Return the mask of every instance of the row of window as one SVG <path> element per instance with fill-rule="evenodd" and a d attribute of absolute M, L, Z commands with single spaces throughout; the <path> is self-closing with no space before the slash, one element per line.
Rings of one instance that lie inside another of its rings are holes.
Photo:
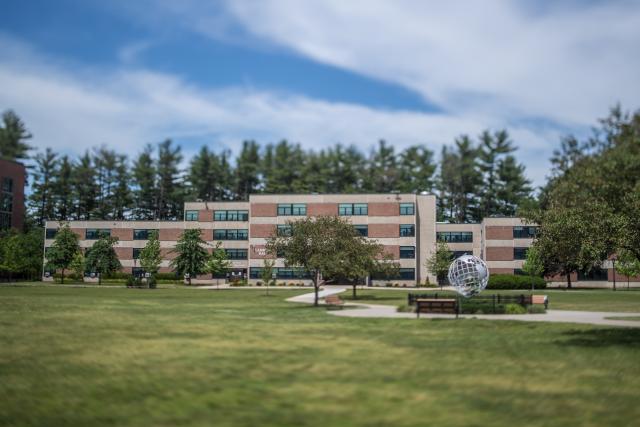
<path fill-rule="evenodd" d="M 248 229 L 216 229 L 213 233 L 213 240 L 248 240 Z"/>
<path fill-rule="evenodd" d="M 277 279 L 312 279 L 311 273 L 303 268 L 287 268 L 275 267 L 271 270 L 275 273 Z M 249 277 L 252 279 L 262 279 L 263 268 L 261 267 L 250 267 Z"/>
<path fill-rule="evenodd" d="M 339 204 L 339 208 L 338 213 L 341 216 L 351 216 L 364 215 L 368 215 L 368 205 L 365 203 L 357 203 L 353 204 Z"/>
<path fill-rule="evenodd" d="M 399 268 L 397 276 L 390 277 L 386 277 L 381 275 L 374 274 L 370 277 L 374 280 L 415 280 L 415 268 Z"/>
<path fill-rule="evenodd" d="M 249 215 L 248 210 L 215 210 L 214 213 L 214 221 L 248 221 Z M 185 213 L 185 221 L 199 221 L 199 211 L 195 210 L 186 210 Z"/>
<path fill-rule="evenodd" d="M 229 249 L 224 249 L 227 256 L 227 259 L 232 260 L 244 260 L 248 259 L 248 253 L 247 249 L 236 249 L 233 248 Z M 139 259 L 141 254 L 142 248 L 133 248 L 133 252 L 132 257 L 134 259 Z"/>
<path fill-rule="evenodd" d="M 468 243 L 473 242 L 473 233 L 464 231 L 447 231 L 443 232 L 437 232 L 436 235 L 437 240 L 439 241 L 451 243 Z"/>
<path fill-rule="evenodd" d="M 516 226 L 514 227 L 513 228 L 513 238 L 533 238 L 537 235 L 538 227 L 534 226 Z"/>
<path fill-rule="evenodd" d="M 402 237 L 411 237 L 415 236 L 415 225 L 411 224 L 403 224 L 399 226 L 399 235 Z M 277 235 L 286 237 L 291 235 L 291 226 L 287 224 L 283 225 L 277 225 Z M 353 226 L 357 232 L 364 237 L 368 237 L 368 225 L 364 224 L 357 224 Z"/>

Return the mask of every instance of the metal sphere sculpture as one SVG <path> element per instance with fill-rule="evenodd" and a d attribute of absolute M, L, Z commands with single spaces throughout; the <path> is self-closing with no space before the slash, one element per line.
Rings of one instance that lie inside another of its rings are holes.
<path fill-rule="evenodd" d="M 448 278 L 450 283 L 458 293 L 466 297 L 470 297 L 478 294 L 485 289 L 488 283 L 489 275 L 489 271 L 485 262 L 481 259 L 475 256 L 469 255 L 463 255 L 453 261 L 450 265 L 448 273 Z"/>

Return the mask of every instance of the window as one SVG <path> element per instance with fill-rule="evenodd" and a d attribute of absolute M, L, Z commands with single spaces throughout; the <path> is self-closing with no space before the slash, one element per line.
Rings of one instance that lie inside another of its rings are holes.
<path fill-rule="evenodd" d="M 221 210 L 217 211 L 214 211 L 214 221 L 248 221 L 248 211 L 244 210 Z"/>
<path fill-rule="evenodd" d="M 400 203 L 400 215 L 414 215 L 415 211 L 414 203 Z"/>
<path fill-rule="evenodd" d="M 246 260 L 247 258 L 247 253 L 248 253 L 247 249 L 225 249 L 226 254 L 228 259 L 233 260 Z"/>
<path fill-rule="evenodd" d="M 367 237 L 368 235 L 368 225 L 354 225 L 355 230 L 362 236 Z"/>
<path fill-rule="evenodd" d="M 590 271 L 586 272 L 578 272 L 578 281 L 608 281 L 608 270 L 597 267 L 593 267 Z"/>
<path fill-rule="evenodd" d="M 277 225 L 277 235 L 283 237 L 287 237 L 291 236 L 292 230 L 291 225 L 286 224 L 288 225 Z"/>
<path fill-rule="evenodd" d="M 278 267 L 273 269 L 278 279 L 311 279 L 311 274 L 302 268 L 282 268 Z M 251 267 L 249 273 L 249 277 L 252 279 L 261 279 L 263 268 L 261 267 Z"/>
<path fill-rule="evenodd" d="M 248 230 L 244 229 L 215 229 L 213 235 L 214 240 L 248 240 Z"/>
<path fill-rule="evenodd" d="M 54 239 L 57 233 L 58 229 L 52 228 L 47 228 L 45 234 L 45 238 L 48 239 Z"/>
<path fill-rule="evenodd" d="M 145 273 L 144 269 L 141 267 L 133 267 L 132 270 L 132 275 L 135 277 L 144 277 Z"/>
<path fill-rule="evenodd" d="M 185 212 L 185 221 L 198 221 L 198 211 L 196 210 L 189 210 Z"/>
<path fill-rule="evenodd" d="M 111 234 L 111 230 L 109 229 L 86 229 L 85 234 L 85 239 L 88 240 L 94 240 L 98 239 L 103 235 L 110 236 Z"/>
<path fill-rule="evenodd" d="M 364 215 L 368 215 L 368 205 L 365 203 L 358 203 L 352 204 L 346 203 L 348 204 L 339 204 L 339 215 L 341 216 Z"/>
<path fill-rule="evenodd" d="M 517 247 L 515 248 L 514 249 L 514 259 L 517 260 L 522 260 L 526 259 L 527 255 L 528 248 L 521 248 Z"/>
<path fill-rule="evenodd" d="M 10 193 L 2 193 L 4 194 L 0 194 L 0 211 L 7 212 L 12 212 L 13 204 L 13 195 Z"/>
<path fill-rule="evenodd" d="M 306 204 L 278 204 L 277 209 L 277 216 L 306 216 Z"/>
<path fill-rule="evenodd" d="M 400 255 L 399 255 L 401 259 L 414 259 L 415 257 L 415 247 L 413 246 L 400 246 Z"/>
<path fill-rule="evenodd" d="M 404 225 L 400 225 L 400 236 L 403 237 L 411 237 L 415 236 L 415 226 L 412 224 L 402 224 Z"/>
<path fill-rule="evenodd" d="M 142 253 L 142 248 L 133 248 L 132 258 L 135 260 L 139 259 L 140 257 L 141 251 Z"/>
<path fill-rule="evenodd" d="M 387 276 L 376 274 L 372 274 L 371 277 L 372 280 L 415 280 L 415 268 L 400 268 L 397 275 L 389 277 Z"/>
<path fill-rule="evenodd" d="M 7 229 L 11 228 L 11 214 L 9 213 L 0 212 L 0 230 L 3 229 Z"/>
<path fill-rule="evenodd" d="M 514 227 L 513 228 L 513 238 L 534 238 L 537 232 L 538 227 L 532 226 L 516 226 Z"/>
<path fill-rule="evenodd" d="M 148 240 L 151 233 L 157 230 L 151 229 L 134 229 L 133 234 L 133 240 Z"/>
<path fill-rule="evenodd" d="M 437 232 L 437 240 L 450 243 L 468 243 L 473 242 L 473 232 L 457 232 L 447 231 L 445 232 Z"/>
<path fill-rule="evenodd" d="M 13 182 L 12 178 L 6 177 L 4 177 L 2 183 L 2 191 L 5 192 L 12 193 L 13 191 Z"/>
<path fill-rule="evenodd" d="M 454 259 L 456 259 L 464 255 L 473 255 L 472 252 L 473 251 L 451 251 L 452 254 Z"/>

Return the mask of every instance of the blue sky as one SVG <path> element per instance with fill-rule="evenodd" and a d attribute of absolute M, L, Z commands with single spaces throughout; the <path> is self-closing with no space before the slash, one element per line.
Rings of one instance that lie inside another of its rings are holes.
<path fill-rule="evenodd" d="M 102 143 L 135 156 L 144 144 L 170 137 L 182 144 L 188 156 L 205 143 L 215 149 L 228 148 L 234 151 L 243 139 L 271 142 L 285 138 L 316 149 L 339 142 L 356 144 L 366 151 L 381 137 L 400 148 L 421 142 L 437 152 L 461 133 L 475 135 L 485 128 L 507 128 L 520 149 L 517 156 L 527 167 L 528 175 L 539 185 L 548 171 L 548 159 L 561 136 L 569 132 L 582 135 L 618 101 L 627 109 L 637 109 L 640 87 L 640 2 L 555 2 L 541 8 L 537 2 L 475 2 L 373 1 L 368 2 L 268 0 L 202 1 L 30 1 L 4 0 L 0 28 L 0 109 L 14 108 L 34 133 L 34 145 L 74 153 Z"/>

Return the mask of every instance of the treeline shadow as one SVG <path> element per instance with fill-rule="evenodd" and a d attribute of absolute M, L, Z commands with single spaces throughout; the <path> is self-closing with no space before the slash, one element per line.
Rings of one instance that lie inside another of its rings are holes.
<path fill-rule="evenodd" d="M 640 328 L 626 327 L 616 327 L 612 328 L 602 328 L 586 330 L 572 330 L 564 333 L 563 335 L 566 339 L 558 341 L 558 344 L 564 346 L 578 346 L 595 348 L 612 347 L 617 346 L 631 348 L 640 348 Z"/>

